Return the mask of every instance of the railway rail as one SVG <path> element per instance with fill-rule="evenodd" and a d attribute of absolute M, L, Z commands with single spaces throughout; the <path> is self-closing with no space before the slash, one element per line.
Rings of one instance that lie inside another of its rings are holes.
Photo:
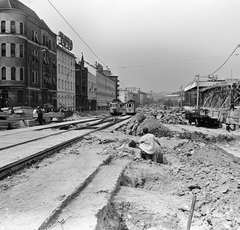
<path fill-rule="evenodd" d="M 8 133 L 6 135 L 2 132 L 1 138 L 0 151 L 6 149 L 17 146 L 23 144 L 29 143 L 35 141 L 64 133 L 64 132 L 68 132 L 72 130 L 79 130 L 81 129 L 93 127 L 102 123 L 107 122 L 110 117 L 105 117 L 107 118 L 100 119 L 96 119 L 84 120 L 80 122 L 67 122 L 60 124 L 48 126 L 38 126 L 33 129 L 26 129 L 18 130 L 18 132 L 14 132 Z M 19 139 L 16 142 L 15 138 Z M 20 137 L 21 133 L 23 135 Z M 46 132 L 42 131 L 46 130 Z M 26 132 L 28 132 L 27 136 Z"/>
<path fill-rule="evenodd" d="M 5 146 L 0 149 L 0 179 L 1 179 L 23 168 L 24 166 L 29 165 L 42 159 L 52 154 L 57 152 L 61 149 L 66 147 L 80 140 L 85 136 L 100 130 L 105 129 L 118 123 L 127 120 L 132 116 L 125 116 L 123 117 L 107 117 L 87 124 L 80 127 L 72 127 L 68 124 L 70 130 L 58 130 L 62 132 L 54 133 L 47 135 L 35 138 L 28 140 L 21 141 L 15 144 L 10 144 Z M 60 126 L 64 128 L 64 125 Z M 42 145 L 44 141 L 44 146 Z M 81 133 L 78 132 L 81 131 Z"/>

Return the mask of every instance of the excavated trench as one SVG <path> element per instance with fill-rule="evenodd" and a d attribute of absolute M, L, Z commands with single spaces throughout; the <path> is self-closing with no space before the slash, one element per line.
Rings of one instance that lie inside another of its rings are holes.
<path fill-rule="evenodd" d="M 109 202 L 108 206 L 99 212 L 97 230 L 103 229 L 110 230 L 154 230 L 161 229 L 168 230 L 173 229 L 178 230 L 182 230 L 186 229 L 187 222 L 193 194 L 197 195 L 196 209 L 194 213 L 194 217 L 193 230 L 200 229 L 206 230 L 211 228 L 215 230 L 220 229 L 219 226 L 232 225 L 236 226 L 235 230 L 238 225 L 235 218 L 240 218 L 235 209 L 240 209 L 238 202 L 239 188 L 239 179 L 238 172 L 240 163 L 238 159 L 230 155 L 214 145 L 216 139 L 217 143 L 222 137 L 217 137 L 212 143 L 191 141 L 187 143 L 180 145 L 163 155 L 163 164 L 148 162 L 142 159 L 132 162 L 125 170 L 121 177 L 119 186 L 114 196 Z M 232 217 L 226 217 L 226 210 L 231 213 Z M 222 140 L 226 140 L 224 136 Z"/>
<path fill-rule="evenodd" d="M 103 229 L 108 230 L 155 230 L 159 229 L 170 230 L 170 229 L 181 230 L 186 229 L 189 211 L 193 193 L 198 195 L 197 205 L 193 229 L 212 229 L 217 230 L 219 226 L 225 225 L 230 223 L 237 226 L 235 219 L 229 216 L 226 222 L 225 214 L 226 204 L 225 200 L 231 200 L 232 204 L 236 199 L 237 191 L 226 190 L 224 186 L 228 183 L 235 186 L 235 176 L 233 181 L 232 170 L 239 167 L 240 162 L 214 145 L 219 142 L 225 142 L 229 143 L 236 138 L 228 135 L 216 135 L 211 137 L 200 132 L 187 132 L 182 133 L 172 131 L 161 125 L 155 120 L 148 120 L 138 127 L 139 131 L 144 126 L 150 127 L 149 131 L 158 137 L 176 137 L 180 139 L 187 139 L 190 141 L 180 145 L 171 150 L 171 154 L 165 154 L 159 156 L 157 164 L 147 162 L 141 159 L 137 162 L 133 162 L 124 172 L 121 177 L 119 186 L 115 194 L 106 207 L 99 212 L 97 230 Z M 230 182 L 221 182 L 222 175 L 226 175 L 229 173 Z M 229 211 L 233 209 L 234 205 L 229 205 Z M 216 213 L 216 209 L 221 211 Z M 225 223 L 221 222 L 225 218 Z"/>
<path fill-rule="evenodd" d="M 162 164 L 158 164 L 147 162 L 140 160 L 140 162 L 133 162 L 133 166 L 130 165 L 121 176 L 119 186 L 115 194 L 107 206 L 98 213 L 98 222 L 96 230 L 135 230 L 154 229 L 161 226 L 166 230 L 175 229 L 182 229 L 181 224 L 181 219 L 173 213 L 166 213 L 163 215 L 146 206 L 147 203 L 151 204 L 153 199 L 157 199 L 162 200 L 159 198 L 163 195 L 157 192 L 164 188 L 164 184 L 157 188 L 157 190 L 150 186 L 155 182 L 160 181 L 162 177 L 166 177 L 166 173 L 162 167 Z M 149 202 L 147 197 L 149 192 L 153 191 L 150 195 Z M 141 196 L 143 196 L 143 205 L 139 205 L 142 201 Z"/>

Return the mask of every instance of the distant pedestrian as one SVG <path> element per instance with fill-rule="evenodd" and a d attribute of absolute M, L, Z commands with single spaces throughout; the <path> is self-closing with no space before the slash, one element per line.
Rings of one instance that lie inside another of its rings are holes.
<path fill-rule="evenodd" d="M 43 123 L 43 111 L 42 110 L 38 105 L 37 109 L 38 119 L 39 125 L 42 125 Z"/>
<path fill-rule="evenodd" d="M 36 118 L 38 117 L 37 108 L 34 108 L 33 111 L 33 118 L 37 119 Z"/>
<path fill-rule="evenodd" d="M 153 134 L 149 133 L 148 128 L 144 127 L 146 128 L 143 128 L 143 133 L 144 135 L 139 139 L 138 144 L 138 148 L 142 149 L 141 150 L 141 157 L 145 158 L 144 157 L 148 160 L 156 161 L 156 159 L 157 147 L 155 143 L 157 143 L 160 147 L 161 145 L 160 143 Z"/>

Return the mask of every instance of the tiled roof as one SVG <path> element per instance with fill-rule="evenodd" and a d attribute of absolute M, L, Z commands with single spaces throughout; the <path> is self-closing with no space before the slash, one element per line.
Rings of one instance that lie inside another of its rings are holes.
<path fill-rule="evenodd" d="M 24 12 L 36 20 L 45 27 L 47 27 L 50 31 L 50 29 L 43 20 L 41 20 L 35 12 L 31 9 L 19 1 L 17 0 L 0 0 L 0 10 L 5 9 L 16 9 Z"/>

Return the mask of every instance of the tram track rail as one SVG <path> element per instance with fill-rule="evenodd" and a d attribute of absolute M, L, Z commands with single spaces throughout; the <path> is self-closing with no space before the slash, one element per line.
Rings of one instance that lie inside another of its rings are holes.
<path fill-rule="evenodd" d="M 94 121 L 88 121 L 75 124 L 63 124 L 56 127 L 57 126 L 51 127 L 46 127 L 41 129 L 37 129 L 37 131 L 40 131 L 44 129 L 54 129 L 58 127 L 59 127 L 59 131 L 62 127 L 66 127 L 69 128 L 73 125 L 75 125 L 74 128 L 68 129 L 67 130 L 52 134 L 50 134 L 46 136 L 40 137 L 33 139 L 10 145 L 9 145 L 5 147 L 0 147 L 0 151 L 2 150 L 9 149 L 13 147 L 14 147 L 25 144 L 33 142 L 39 140 L 54 136 L 62 134 L 66 132 L 68 132 L 74 130 L 86 129 L 90 127 L 93 127 L 97 125 L 101 124 L 109 121 L 105 119 L 107 119 L 110 117 L 106 117 L 92 124 L 90 124 L 87 123 L 91 122 L 95 122 Z M 87 124 L 89 125 L 84 126 L 80 127 L 76 126 L 77 125 L 79 125 L 80 124 Z"/>
<path fill-rule="evenodd" d="M 86 136 L 90 134 L 110 127 L 126 120 L 130 118 L 130 116 L 127 117 L 122 119 L 115 117 L 109 120 L 105 119 L 104 118 L 102 122 L 97 122 L 98 124 L 91 125 L 91 128 L 95 126 L 94 130 L 89 131 L 84 134 L 70 139 L 61 143 L 45 149 L 29 156 L 23 158 L 15 161 L 9 164 L 3 165 L 5 166 L 0 167 L 0 179 L 2 179 L 18 171 L 26 166 L 29 166 L 36 162 L 40 161 L 46 157 L 51 155 L 61 150 L 62 149 L 67 147 L 78 141 L 80 141 Z M 96 125 L 100 125 L 104 123 L 108 123 L 104 125 L 99 127 L 96 127 Z M 70 131 L 74 131 L 72 129 L 70 130 L 66 130 L 66 132 Z M 17 146 L 12 146 L 14 147 L 18 146 L 16 145 Z"/>

